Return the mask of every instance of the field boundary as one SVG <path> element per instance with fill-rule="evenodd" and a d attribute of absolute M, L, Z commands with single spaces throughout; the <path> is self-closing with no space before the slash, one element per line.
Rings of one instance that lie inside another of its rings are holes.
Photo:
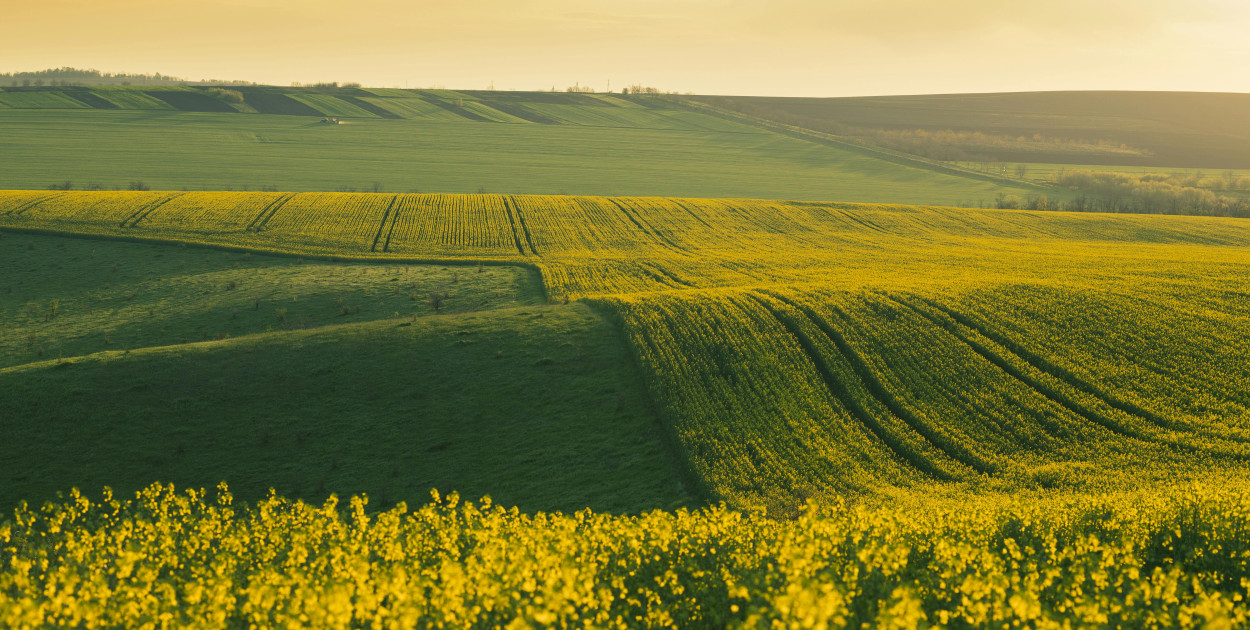
<path fill-rule="evenodd" d="M 457 258 L 382 256 L 354 256 L 329 254 L 292 249 L 282 249 L 259 246 L 248 246 L 197 240 L 139 236 L 135 235 L 64 230 L 0 225 L 0 234 L 23 234 L 43 236 L 57 236 L 83 239 L 194 247 L 236 253 L 250 253 L 321 261 L 402 264 L 433 264 L 471 267 L 476 265 L 524 267 L 542 273 L 541 267 L 531 261 L 511 259 L 461 257 Z M 545 279 L 542 283 L 545 294 L 546 286 Z"/>
<path fill-rule="evenodd" d="M 651 372 L 644 369 L 642 358 L 637 349 L 625 333 L 625 322 L 618 303 L 608 298 L 587 298 L 580 301 L 609 320 L 621 341 L 625 346 L 635 372 L 639 377 L 645 390 L 647 407 L 659 421 L 666 446 L 674 453 L 683 482 L 694 500 L 705 505 L 711 505 L 715 500 L 723 503 L 730 498 L 715 491 L 694 468 L 694 461 L 683 444 L 677 431 L 677 424 L 668 404 L 660 394 Z"/>

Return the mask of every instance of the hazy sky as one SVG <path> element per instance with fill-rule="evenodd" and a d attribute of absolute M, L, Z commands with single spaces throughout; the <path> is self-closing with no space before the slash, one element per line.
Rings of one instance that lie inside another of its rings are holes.
<path fill-rule="evenodd" d="M 601 89 L 639 83 L 682 92 L 821 96 L 1071 89 L 1116 89 L 1250 91 L 1250 0 L 651 0 L 358 0 L 352 1 L 202 0 L 44 0 L 5 7 L 0 72 L 67 66 L 282 84 L 321 81 L 358 81 L 367 85 L 466 88 L 547 89 L 581 83 Z"/>

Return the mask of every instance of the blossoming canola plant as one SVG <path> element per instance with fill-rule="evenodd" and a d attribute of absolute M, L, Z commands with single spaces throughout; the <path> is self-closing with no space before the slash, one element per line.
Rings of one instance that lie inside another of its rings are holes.
<path fill-rule="evenodd" d="M 0 193 L 0 226 L 204 243 L 265 251 L 375 259 L 478 261 L 531 265 L 542 271 L 550 299 L 585 299 L 615 314 L 682 453 L 710 500 L 792 516 L 805 499 L 845 495 L 875 506 L 781 525 L 722 510 L 616 519 L 600 515 L 526 517 L 495 512 L 480 539 L 450 525 L 420 526 L 405 545 L 353 555 L 340 542 L 303 551 L 265 551 L 263 529 L 248 553 L 262 554 L 248 569 L 222 569 L 220 615 L 287 614 L 293 606 L 329 607 L 339 592 L 356 594 L 334 619 L 364 620 L 405 610 L 454 625 L 494 625 L 518 619 L 538 624 L 720 625 L 790 619 L 801 625 L 890 620 L 982 625 L 1057 622 L 1145 625 L 1244 614 L 1234 594 L 1245 585 L 1244 531 L 1246 458 L 1250 457 L 1250 356 L 1243 340 L 1250 329 L 1250 226 L 1236 220 L 731 200 L 514 196 L 227 193 Z M 23 533 L 6 570 L 20 580 L 96 556 Z M 318 512 L 275 499 L 225 523 L 208 508 L 188 507 L 196 516 L 166 522 L 221 531 L 279 513 L 300 523 Z M 62 507 L 22 518 L 11 532 L 51 527 L 59 514 L 85 512 L 72 540 L 85 540 L 123 526 L 87 508 Z M 975 515 L 945 508 L 930 495 L 968 496 L 971 492 L 1073 497 L 1027 500 Z M 70 589 L 15 583 L 3 592 L 34 619 L 48 619 L 51 594 Z M 1134 489 L 1187 479 L 1219 479 L 1237 492 L 1143 495 Z M 379 516 L 372 526 L 463 519 L 474 509 L 441 507 Z M 255 609 L 239 603 L 286 579 L 298 581 Z M 154 488 L 142 515 L 184 504 Z M 130 550 L 135 562 L 159 562 L 162 546 L 146 543 Z M 637 564 L 611 565 L 619 547 L 632 541 Z M 324 514 L 319 522 L 336 532 L 369 532 Z M 515 544 L 507 563 L 472 554 Z M 305 604 L 296 592 L 310 583 L 330 594 Z M 12 564 L 41 548 L 50 556 L 45 564 Z M 345 562 L 343 573 L 314 572 L 319 563 Z M 125 609 L 138 620 L 150 598 Z M 472 570 L 496 573 L 457 582 Z M 143 575 L 175 575 L 158 567 Z"/>
<path fill-rule="evenodd" d="M 252 506 L 234 506 L 224 486 L 214 494 L 154 485 L 127 501 L 92 501 L 78 493 L 37 510 L 22 509 L 0 531 L 0 623 L 5 627 L 380 627 L 832 627 L 861 626 L 910 628 L 924 625 L 1053 628 L 1105 625 L 1136 627 L 1231 627 L 1250 622 L 1244 599 L 1250 579 L 1250 494 L 1196 487 L 1165 493 L 1006 502 L 981 498 L 904 507 L 835 505 L 785 522 L 721 508 L 619 517 L 593 513 L 525 515 L 483 502 L 462 504 L 454 494 L 411 511 L 405 506 L 370 515 L 363 497 L 341 507 L 333 497 L 320 507 L 273 497 Z"/>

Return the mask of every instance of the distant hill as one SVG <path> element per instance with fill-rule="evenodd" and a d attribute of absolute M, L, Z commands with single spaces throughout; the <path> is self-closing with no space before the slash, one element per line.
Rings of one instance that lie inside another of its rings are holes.
<path fill-rule="evenodd" d="M 1025 198 L 1043 191 L 1038 186 L 926 161 L 789 135 L 696 109 L 669 96 L 567 92 L 409 90 L 341 85 L 311 86 L 116 86 L 0 87 L 0 125 L 7 130 L 0 162 L 0 188 L 215 190 L 498 192 L 552 194 L 690 196 L 987 205 L 1003 194 Z"/>
<path fill-rule="evenodd" d="M 696 102 L 758 118 L 824 132 L 861 138 L 886 146 L 944 160 L 996 160 L 1016 162 L 1124 165 L 1212 169 L 1250 169 L 1250 94 L 1224 93 L 1087 91 L 827 98 L 704 96 L 688 97 Z"/>
<path fill-rule="evenodd" d="M 63 67 L 34 71 L 6 73 L 0 73 L 0 86 L 17 87 L 118 85 L 122 86 L 139 85 L 184 85 L 188 84 L 213 85 L 250 85 L 250 82 L 240 81 L 207 80 L 203 79 L 197 81 L 156 73 L 151 74 L 137 73 L 108 73 L 93 69 L 82 69 L 70 67 Z"/>

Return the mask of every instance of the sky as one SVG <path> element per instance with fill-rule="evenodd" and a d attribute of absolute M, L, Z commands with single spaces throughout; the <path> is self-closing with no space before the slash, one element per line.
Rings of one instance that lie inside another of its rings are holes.
<path fill-rule="evenodd" d="M 639 84 L 673 91 L 705 94 L 835 96 L 1087 89 L 1174 90 L 1250 92 L 1250 0 L 621 0 L 355 0 L 351 2 L 320 0 L 41 0 L 4 8 L 5 35 L 0 41 L 0 73 L 68 66 L 114 72 L 159 73 L 193 79 L 229 79 L 281 85 L 324 81 L 359 82 L 368 86 L 535 90 L 587 85 L 601 91 Z"/>

